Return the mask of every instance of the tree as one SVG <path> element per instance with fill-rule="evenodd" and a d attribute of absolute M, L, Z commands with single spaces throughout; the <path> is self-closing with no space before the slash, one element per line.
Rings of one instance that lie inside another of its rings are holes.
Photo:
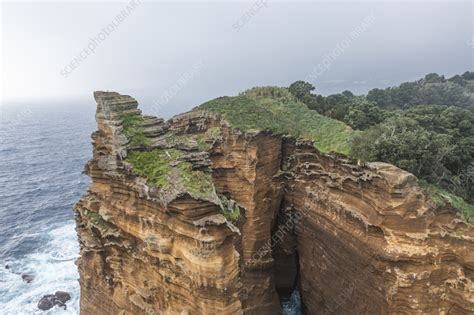
<path fill-rule="evenodd" d="M 355 137 L 352 146 L 352 153 L 355 157 L 365 160 L 373 160 L 389 162 L 415 174 L 422 179 L 435 183 L 470 201 L 474 201 L 474 176 L 474 150 L 474 113 L 468 110 L 454 106 L 430 105 L 419 105 L 406 110 L 399 110 L 385 113 L 386 120 L 379 124 L 371 127 Z"/>
<path fill-rule="evenodd" d="M 346 90 L 341 93 L 341 94 L 346 97 L 349 98 L 355 97 L 354 96 L 354 95 L 351 91 L 347 90 Z"/>
<path fill-rule="evenodd" d="M 376 88 L 371 90 L 370 90 L 367 95 L 367 100 L 374 102 L 379 106 L 382 107 L 387 107 L 391 105 L 392 105 L 392 100 L 389 88 L 385 90 Z"/>
<path fill-rule="evenodd" d="M 406 108 L 419 104 L 418 97 L 419 84 L 416 82 L 404 82 L 397 88 L 391 89 L 392 95 L 392 100 L 397 102 L 396 103 L 399 107 Z"/>
<path fill-rule="evenodd" d="M 436 73 L 432 73 L 425 75 L 424 81 L 426 82 L 424 83 L 440 83 L 444 81 L 444 76 L 440 76 Z"/>
<path fill-rule="evenodd" d="M 290 93 L 294 95 L 298 100 L 302 100 L 305 96 L 311 95 L 311 93 L 315 88 L 314 86 L 307 82 L 303 81 L 296 81 L 289 86 L 289 89 Z"/>
<path fill-rule="evenodd" d="M 435 178 L 443 173 L 446 168 L 443 164 L 445 151 L 442 149 L 449 147 L 449 143 L 451 139 L 448 135 L 438 134 L 434 132 L 430 132 L 423 128 L 418 126 L 416 121 L 401 114 L 398 114 L 372 129 L 371 131 L 358 136 L 353 145 L 353 153 L 359 155 L 358 158 L 369 158 L 394 164 L 422 178 Z"/>
<path fill-rule="evenodd" d="M 397 87 L 393 87 L 384 89 L 374 89 L 368 92 L 367 99 L 374 102 L 379 106 L 385 108 L 409 108 L 417 105 L 430 104 L 454 106 L 466 108 L 474 111 L 474 86 L 470 85 L 467 80 L 474 80 L 474 72 L 465 72 L 462 76 L 456 75 L 446 81 L 445 77 L 434 73 L 427 74 L 425 78 L 415 82 L 404 82 Z"/>
<path fill-rule="evenodd" d="M 418 103 L 423 104 L 431 104 L 455 106 L 462 107 L 466 107 L 470 106 L 472 102 L 470 98 L 464 91 L 463 87 L 459 85 L 452 82 L 448 82 L 444 83 L 437 83 L 425 85 L 419 89 L 418 94 Z"/>
<path fill-rule="evenodd" d="M 448 81 L 455 83 L 459 85 L 464 86 L 466 85 L 466 81 L 463 77 L 459 75 L 456 75 L 448 79 Z"/>
<path fill-rule="evenodd" d="M 463 73 L 462 78 L 466 80 L 474 80 L 474 72 L 466 71 L 467 72 Z"/>
<path fill-rule="evenodd" d="M 356 98 L 353 102 L 348 108 L 347 113 L 344 117 L 344 121 L 354 129 L 364 130 L 383 121 L 384 117 L 383 110 L 382 110 L 372 102 L 368 102 L 365 98 Z"/>

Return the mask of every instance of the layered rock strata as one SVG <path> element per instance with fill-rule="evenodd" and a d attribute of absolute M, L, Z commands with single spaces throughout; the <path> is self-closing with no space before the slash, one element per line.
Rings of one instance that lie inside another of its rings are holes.
<path fill-rule="evenodd" d="M 78 234 L 82 253 L 78 261 L 81 289 L 81 314 L 279 314 L 280 299 L 288 296 L 297 286 L 301 292 L 304 310 L 310 314 L 474 314 L 474 228 L 458 217 L 454 209 L 438 209 L 420 189 L 414 176 L 391 165 L 380 163 L 361 164 L 338 156 L 321 155 L 310 142 L 258 131 L 243 133 L 235 130 L 214 114 L 197 110 L 176 116 L 168 121 L 141 114 L 135 99 L 112 92 L 96 92 L 98 129 L 93 135 L 93 157 L 85 168 L 93 183 L 76 206 Z"/>

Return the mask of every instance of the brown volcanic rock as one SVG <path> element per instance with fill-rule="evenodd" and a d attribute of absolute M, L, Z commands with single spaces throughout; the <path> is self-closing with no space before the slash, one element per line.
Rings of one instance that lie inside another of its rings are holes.
<path fill-rule="evenodd" d="M 198 110 L 176 116 L 167 122 L 143 115 L 142 130 L 150 141 L 149 148 L 133 147 L 123 132 L 122 114 L 140 115 L 135 99 L 112 92 L 96 92 L 98 130 L 93 135 L 95 153 L 85 169 L 92 179 L 91 187 L 76 205 L 78 234 L 81 245 L 81 256 L 78 261 L 81 287 L 81 314 L 279 314 L 279 296 L 286 297 L 298 284 L 307 314 L 474 314 L 474 230 L 458 218 L 454 209 L 436 209 L 419 188 L 414 176 L 391 165 L 380 163 L 359 164 L 339 157 L 322 155 L 308 142 L 262 132 L 246 133 L 235 132 L 215 115 Z M 184 153 L 176 160 L 169 163 L 173 173 L 180 163 L 191 163 L 193 171 L 212 173 L 213 188 L 205 193 L 192 189 L 175 176 L 170 176 L 168 188 L 148 186 L 147 179 L 135 175 L 133 166 L 125 160 L 130 151 L 154 149 L 174 149 Z M 240 210 L 240 217 L 232 222 L 225 218 L 225 207 Z"/>
<path fill-rule="evenodd" d="M 92 185 L 76 206 L 77 214 L 77 229 L 81 245 L 81 257 L 78 262 L 81 279 L 81 314 L 160 314 L 164 312 L 172 314 L 187 312 L 191 314 L 234 313 L 240 311 L 238 272 L 239 255 L 232 244 L 234 232 L 227 225 L 218 204 L 209 200 L 193 198 L 190 194 L 173 189 L 171 193 L 158 193 L 154 195 L 143 179 L 130 175 L 123 159 L 127 154 L 127 139 L 123 137 L 120 119 L 120 111 L 135 112 L 137 104 L 132 98 L 114 93 L 99 92 L 94 94 L 98 104 L 97 118 L 99 129 L 94 135 L 94 154 L 86 169 L 92 180 Z"/>
<path fill-rule="evenodd" d="M 290 143 L 283 160 L 289 162 L 293 179 L 284 200 L 302 214 L 302 219 L 296 230 L 300 269 L 301 288 L 305 306 L 310 314 L 327 313 L 348 314 L 385 314 L 389 313 L 406 314 L 472 314 L 474 310 L 474 248 L 473 229 L 460 220 L 452 210 L 437 214 L 416 183 L 416 178 L 411 174 L 385 163 L 373 163 L 363 166 L 342 163 L 337 158 L 322 156 L 312 147 Z"/>

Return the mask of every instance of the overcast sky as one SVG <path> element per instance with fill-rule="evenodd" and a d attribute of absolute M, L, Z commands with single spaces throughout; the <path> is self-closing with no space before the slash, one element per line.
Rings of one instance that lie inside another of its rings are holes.
<path fill-rule="evenodd" d="M 70 98 L 89 99 L 93 90 L 112 90 L 132 95 L 147 106 L 155 106 L 164 116 L 190 108 L 212 98 L 223 95 L 234 95 L 252 86 L 275 85 L 286 86 L 295 80 L 309 78 L 316 87 L 316 93 L 328 94 L 349 89 L 359 94 L 373 87 L 386 87 L 433 72 L 450 75 L 473 69 L 474 36 L 473 29 L 473 2 L 437 1 L 410 2 L 387 1 L 383 3 L 361 1 L 341 2 L 277 2 L 269 0 L 260 0 L 253 2 L 164 2 L 135 0 L 135 2 L 107 3 L 86 2 L 78 3 L 1 3 L 1 71 L 3 103 L 24 100 L 40 102 Z"/>

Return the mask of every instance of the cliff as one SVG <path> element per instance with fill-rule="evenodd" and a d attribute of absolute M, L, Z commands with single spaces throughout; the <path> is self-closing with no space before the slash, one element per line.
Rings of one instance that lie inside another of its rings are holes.
<path fill-rule="evenodd" d="M 382 163 L 358 163 L 337 154 L 322 154 L 311 141 L 295 138 L 306 134 L 300 130 L 271 130 L 280 109 L 265 101 L 267 113 L 253 111 L 252 116 L 259 130 L 236 125 L 233 116 L 218 109 L 237 105 L 232 98 L 222 98 L 166 121 L 142 114 L 134 98 L 112 92 L 96 92 L 98 129 L 93 135 L 93 158 L 85 167 L 92 180 L 91 186 L 76 206 L 77 231 L 82 248 L 78 262 L 81 290 L 81 314 L 279 314 L 280 299 L 287 297 L 298 286 L 306 314 L 474 314 L 474 229 L 454 208 L 437 206 L 419 186 L 413 175 L 391 165 Z M 308 133 L 322 151 L 345 151 L 344 143 L 335 144 L 333 129 L 340 135 L 350 132 L 336 122 L 313 119 L 325 127 Z M 241 112 L 246 107 L 228 107 Z M 292 112 L 282 115 L 294 119 Z"/>

